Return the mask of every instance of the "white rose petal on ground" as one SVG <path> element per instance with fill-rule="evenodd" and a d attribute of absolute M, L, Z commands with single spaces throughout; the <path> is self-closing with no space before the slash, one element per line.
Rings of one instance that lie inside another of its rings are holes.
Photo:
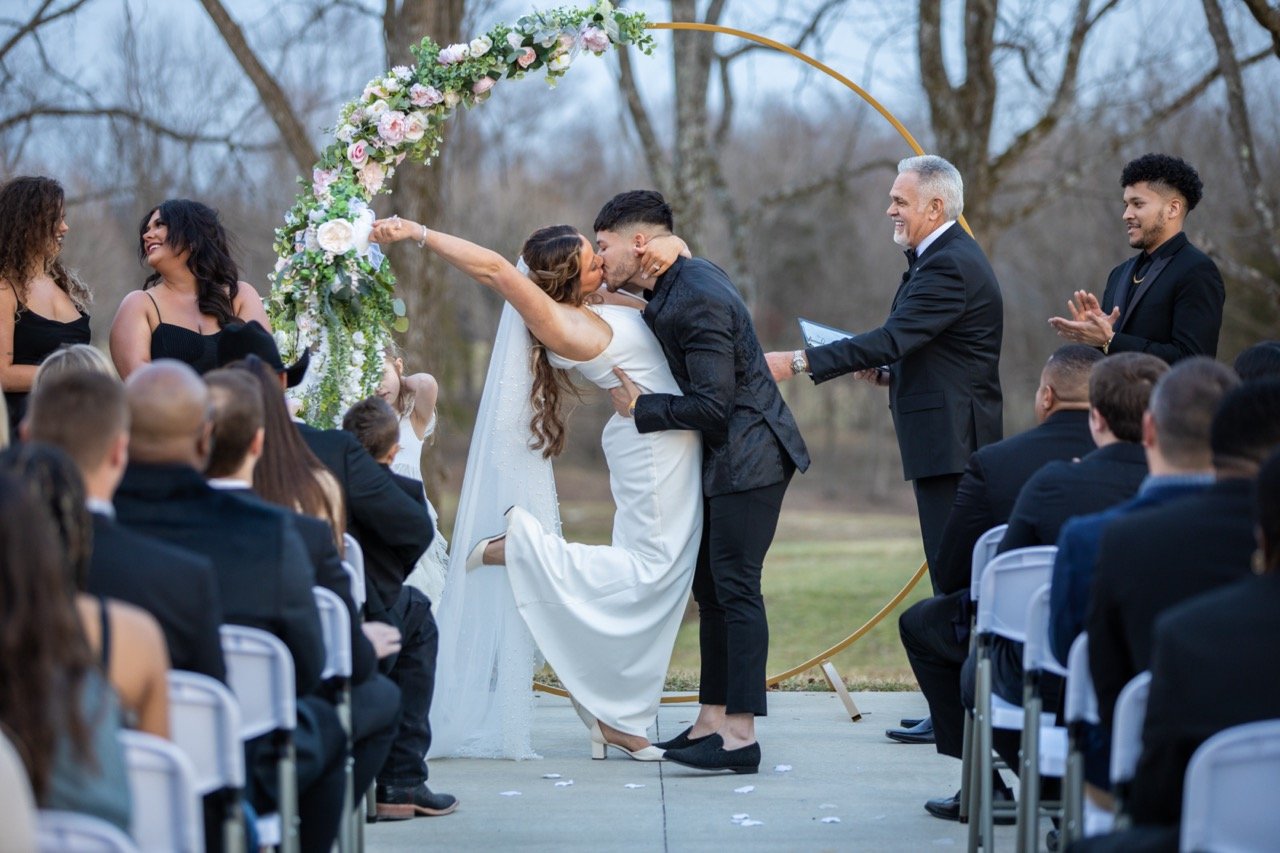
<path fill-rule="evenodd" d="M 521 791 L 510 790 L 512 791 L 506 791 L 500 792 L 500 796 L 508 797 L 512 797 L 521 796 Z"/>
<path fill-rule="evenodd" d="M 774 771 L 780 773 L 790 772 L 793 769 L 791 765 L 785 764 L 780 764 L 775 766 Z"/>
<path fill-rule="evenodd" d="M 643 784 L 637 783 L 628 783 L 623 786 L 628 789 L 635 789 L 647 787 Z"/>
<path fill-rule="evenodd" d="M 749 818 L 749 813 L 740 813 L 732 815 L 732 820 L 735 822 L 740 822 Z"/>
<path fill-rule="evenodd" d="M 755 790 L 755 786 L 751 785 L 747 785 L 734 789 L 735 793 L 744 794 L 749 793 Z"/>
<path fill-rule="evenodd" d="M 841 823 L 841 818 L 834 816 L 829 816 L 821 818 L 821 822 L 827 824 Z"/>
<path fill-rule="evenodd" d="M 562 778 L 561 774 L 555 773 L 546 773 L 548 774 L 543 774 L 542 779 L 558 779 Z"/>
<path fill-rule="evenodd" d="M 558 781 L 554 783 L 556 787 L 568 787 L 574 785 L 574 781 L 570 779 L 571 780 Z"/>
<path fill-rule="evenodd" d="M 741 822 L 738 826 L 746 827 L 750 827 L 763 825 L 764 821 L 749 819 Z"/>

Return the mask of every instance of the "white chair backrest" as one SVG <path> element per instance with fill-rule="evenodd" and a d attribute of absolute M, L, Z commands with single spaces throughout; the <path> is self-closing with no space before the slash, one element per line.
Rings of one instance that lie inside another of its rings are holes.
<path fill-rule="evenodd" d="M 1150 671 L 1144 671 L 1129 681 L 1121 691 L 1116 701 L 1112 729 L 1112 746 L 1110 766 L 1110 776 L 1113 784 L 1128 782 L 1133 778 L 1142 749 L 1142 736 L 1151 678 Z"/>
<path fill-rule="evenodd" d="M 195 787 L 195 771 L 186 755 L 175 745 L 161 738 L 135 731 L 122 731 L 119 735 L 125 754 L 132 804 L 130 834 L 142 851 L 173 851 L 177 853 L 201 853 L 203 849 L 203 813 Z"/>
<path fill-rule="evenodd" d="M 1060 676 L 1067 676 L 1067 670 L 1058 663 L 1050 648 L 1049 636 L 1050 606 L 1050 584 L 1045 583 L 1034 592 L 1028 606 L 1023 661 L 1024 670 L 1048 672 Z"/>
<path fill-rule="evenodd" d="M 1280 809 L 1276 809 L 1276 792 L 1280 787 L 1280 720 L 1274 719 L 1235 726 L 1213 735 L 1198 748 L 1189 762 L 1185 778 L 1180 849 L 1184 851 L 1249 851 L 1274 849 L 1280 839 Z"/>
<path fill-rule="evenodd" d="M 320 619 L 326 654 L 326 658 L 322 678 L 327 679 L 335 677 L 350 678 L 352 671 L 352 659 L 350 615 L 342 598 L 327 588 L 317 586 L 312 589 Z"/>
<path fill-rule="evenodd" d="M 364 558 L 362 548 L 356 539 L 349 533 L 344 533 L 344 551 L 343 562 L 354 574 L 353 582 L 352 597 L 358 609 L 363 607 L 366 600 L 366 575 Z"/>
<path fill-rule="evenodd" d="M 1073 642 L 1068 655 L 1067 679 L 1065 689 L 1064 718 L 1067 723 L 1084 722 L 1097 725 L 1099 721 L 1098 703 L 1089 665 L 1087 633 L 1081 633 Z"/>
<path fill-rule="evenodd" d="M 348 578 L 351 589 L 351 597 L 358 611 L 362 608 L 365 602 L 366 594 L 363 576 L 359 574 L 351 564 L 344 560 L 342 560 L 341 565 Z"/>
<path fill-rule="evenodd" d="M 259 629 L 236 625 L 223 625 L 220 629 L 229 685 L 241 709 L 241 736 L 245 741 L 276 730 L 296 728 L 296 705 L 294 663 L 286 645 L 275 636 Z"/>
<path fill-rule="evenodd" d="M 1000 524 L 983 533 L 975 543 L 972 554 L 971 563 L 971 582 L 970 591 L 971 599 L 976 601 L 979 593 L 979 585 L 983 571 L 990 561 L 994 557 L 1007 529 L 1008 524 Z"/>
<path fill-rule="evenodd" d="M 979 634 L 993 633 L 1017 642 L 1025 642 L 1027 606 L 1034 591 L 1050 581 L 1056 546 L 1038 546 L 1013 550 L 994 557 L 982 573 L 975 625 Z"/>
<path fill-rule="evenodd" d="M 99 818 L 84 814 L 54 810 L 42 810 L 37 813 L 36 829 L 38 850 L 42 853 L 138 853 L 138 849 L 131 838 L 115 826 Z"/>
<path fill-rule="evenodd" d="M 239 705 L 231 691 L 217 680 L 203 674 L 175 670 L 168 672 L 169 715 L 171 740 L 190 758 L 196 774 L 195 783 L 197 793 L 203 795 L 225 788 L 241 788 L 245 785 L 244 755 L 241 737 L 241 722 Z"/>

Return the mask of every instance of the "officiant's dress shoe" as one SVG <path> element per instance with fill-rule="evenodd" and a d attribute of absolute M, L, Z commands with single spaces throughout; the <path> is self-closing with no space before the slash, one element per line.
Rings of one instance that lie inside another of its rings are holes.
<path fill-rule="evenodd" d="M 729 750 L 724 748 L 723 738 L 718 734 L 711 734 L 694 745 L 679 750 L 667 750 L 665 754 L 666 760 L 694 769 L 710 771 L 730 771 L 740 774 L 753 774 L 758 773 L 761 756 L 760 748 L 758 742 L 740 748 Z"/>
<path fill-rule="evenodd" d="M 706 735 L 699 737 L 690 737 L 693 727 L 691 726 L 669 740 L 653 743 L 655 747 L 665 750 L 670 750 L 681 749 L 701 743 L 712 735 Z"/>
<path fill-rule="evenodd" d="M 927 717 L 917 721 L 914 726 L 908 727 L 904 725 L 910 720 L 903 720 L 904 728 L 888 728 L 885 733 L 888 738 L 898 742 L 912 744 L 931 744 L 935 743 L 934 729 L 931 717 Z"/>
<path fill-rule="evenodd" d="M 904 718 L 900 719 L 900 728 L 912 728 L 929 718 Z"/>
<path fill-rule="evenodd" d="M 925 804 L 925 809 L 932 815 L 941 819 L 955 821 L 959 821 L 960 803 L 958 790 L 955 795 L 950 797 L 930 799 Z M 1012 802 L 1014 798 L 1011 790 L 1005 786 L 994 790 L 993 800 L 997 804 L 1004 802 Z M 1007 815 L 995 814 L 994 823 L 998 825 L 1013 825 L 1016 821 L 1016 816 L 1011 814 Z"/>

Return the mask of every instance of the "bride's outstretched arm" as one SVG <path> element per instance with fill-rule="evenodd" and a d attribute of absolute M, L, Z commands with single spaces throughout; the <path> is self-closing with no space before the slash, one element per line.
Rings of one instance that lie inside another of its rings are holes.
<path fill-rule="evenodd" d="M 410 220 L 395 217 L 375 221 L 371 240 L 383 245 L 411 238 L 481 284 L 495 290 L 516 309 L 532 333 L 554 351 L 563 352 L 574 344 L 582 333 L 574 313 L 553 300 L 500 254 L 470 241 L 432 229 Z"/>

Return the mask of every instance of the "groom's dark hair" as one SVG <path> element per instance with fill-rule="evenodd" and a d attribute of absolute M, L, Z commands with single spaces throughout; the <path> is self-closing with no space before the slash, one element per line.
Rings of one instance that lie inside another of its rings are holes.
<path fill-rule="evenodd" d="M 619 232 L 626 228 L 638 225 L 649 225 L 660 226 L 669 232 L 674 230 L 672 210 L 660 193 L 652 190 L 635 190 L 618 194 L 608 201 L 603 207 L 596 218 L 593 230 L 597 232 L 604 231 Z"/>

